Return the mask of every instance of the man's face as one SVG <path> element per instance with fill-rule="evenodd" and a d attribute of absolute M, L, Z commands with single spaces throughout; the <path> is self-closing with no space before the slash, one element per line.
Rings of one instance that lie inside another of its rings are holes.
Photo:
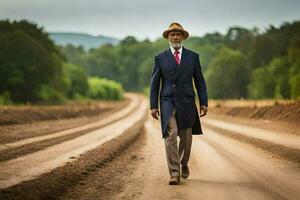
<path fill-rule="evenodd" d="M 182 46 L 183 36 L 182 32 L 178 31 L 171 31 L 168 33 L 168 37 L 170 45 L 175 49 L 179 49 Z"/>

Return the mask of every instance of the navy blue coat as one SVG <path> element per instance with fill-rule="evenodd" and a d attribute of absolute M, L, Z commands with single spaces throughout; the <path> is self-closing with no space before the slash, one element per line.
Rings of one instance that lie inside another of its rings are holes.
<path fill-rule="evenodd" d="M 167 134 L 167 126 L 174 108 L 176 109 L 176 113 L 177 125 L 179 129 L 192 128 L 192 134 L 195 135 L 203 134 L 201 126 L 200 119 L 195 102 L 195 93 L 193 87 L 193 79 L 197 91 L 200 104 L 208 106 L 207 89 L 205 80 L 201 70 L 199 54 L 183 47 L 180 65 L 177 64 L 170 48 L 169 49 L 154 56 L 154 62 L 150 86 L 150 109 L 160 109 L 160 113 L 162 135 L 163 139 Z M 160 102 L 160 108 L 158 106 L 158 102 Z"/>

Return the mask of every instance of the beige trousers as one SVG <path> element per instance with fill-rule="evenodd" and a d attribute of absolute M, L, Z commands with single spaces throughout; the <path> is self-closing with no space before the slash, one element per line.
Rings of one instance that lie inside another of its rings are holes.
<path fill-rule="evenodd" d="M 175 108 L 174 110 L 171 117 L 169 121 L 167 130 L 168 134 L 164 139 L 166 155 L 167 162 L 170 176 L 180 176 L 180 164 L 183 166 L 187 166 L 188 164 L 189 159 L 191 150 L 192 140 L 192 128 L 184 129 L 178 129 L 177 124 L 176 117 L 175 119 L 176 112 Z M 177 137 L 178 135 L 180 140 L 179 143 L 179 148 L 178 146 Z"/>

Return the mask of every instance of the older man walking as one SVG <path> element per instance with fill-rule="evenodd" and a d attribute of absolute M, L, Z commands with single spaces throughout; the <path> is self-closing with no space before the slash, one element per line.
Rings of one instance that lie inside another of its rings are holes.
<path fill-rule="evenodd" d="M 188 163 L 190 155 L 192 142 L 192 135 L 198 135 L 203 134 L 201 126 L 200 120 L 195 102 L 195 93 L 193 87 L 193 79 L 198 94 L 200 106 L 200 117 L 205 116 L 207 112 L 208 103 L 206 83 L 203 75 L 201 69 L 199 54 L 182 46 L 182 41 L 189 37 L 189 33 L 178 23 L 172 23 L 167 30 L 163 31 L 163 37 L 169 40 L 170 47 L 166 50 L 154 56 L 154 62 L 150 86 L 150 104 L 151 114 L 153 118 L 158 119 L 160 114 L 162 135 L 164 139 L 166 155 L 170 178 L 169 185 L 176 185 L 180 183 L 180 176 L 186 179 L 189 175 L 189 170 Z M 177 135 L 180 138 L 179 149 L 177 145 Z M 160 102 L 160 109 L 158 106 Z"/>

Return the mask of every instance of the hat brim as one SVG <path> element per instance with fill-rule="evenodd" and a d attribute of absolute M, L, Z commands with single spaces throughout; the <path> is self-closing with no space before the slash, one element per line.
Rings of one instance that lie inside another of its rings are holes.
<path fill-rule="evenodd" d="M 183 38 L 184 40 L 188 38 L 189 37 L 189 33 L 187 31 L 180 29 L 172 29 L 170 30 L 165 30 L 163 33 L 163 37 L 166 39 L 168 39 L 168 36 L 169 32 L 174 31 L 181 31 L 179 32 L 183 33 Z"/>

